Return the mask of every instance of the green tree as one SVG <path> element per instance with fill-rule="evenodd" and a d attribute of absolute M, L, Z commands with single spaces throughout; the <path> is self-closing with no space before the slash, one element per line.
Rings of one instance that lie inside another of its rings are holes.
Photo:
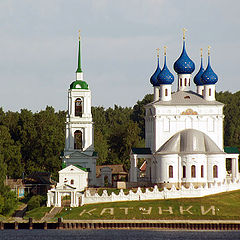
<path fill-rule="evenodd" d="M 13 178 L 21 177 L 23 169 L 23 165 L 21 163 L 21 157 L 20 146 L 13 141 L 10 134 L 8 129 L 6 126 L 0 125 L 0 151 L 2 154 L 4 159 L 4 163 L 8 164 L 7 165 L 7 175 Z"/>
<path fill-rule="evenodd" d="M 94 138 L 95 150 L 98 154 L 97 165 L 103 165 L 107 163 L 108 155 L 108 148 L 109 148 L 106 137 L 104 137 L 104 136 L 100 130 L 95 130 L 94 133 Z"/>
<path fill-rule="evenodd" d="M 148 94 L 144 96 L 144 98 L 140 101 L 136 101 L 138 102 L 134 105 L 133 110 L 131 115 L 131 119 L 138 124 L 138 125 L 140 129 L 140 137 L 144 139 L 145 137 L 145 110 L 144 106 L 153 101 L 153 94 Z"/>
<path fill-rule="evenodd" d="M 17 200 L 14 192 L 11 191 L 8 186 L 5 186 L 4 183 L 6 178 L 7 172 L 7 165 L 4 161 L 4 155 L 2 154 L 0 154 L 0 170 L 1 168 L 0 175 L 0 214 L 5 215 L 11 214 L 11 213 L 15 208 L 17 204 Z"/>

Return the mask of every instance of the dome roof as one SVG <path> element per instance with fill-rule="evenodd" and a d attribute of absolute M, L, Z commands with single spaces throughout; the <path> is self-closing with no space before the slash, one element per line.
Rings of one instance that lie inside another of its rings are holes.
<path fill-rule="evenodd" d="M 193 61 L 188 57 L 185 47 L 185 41 L 183 41 L 183 49 L 181 55 L 176 61 L 174 64 L 174 69 L 176 73 L 181 74 L 191 74 L 195 69 L 195 65 Z"/>
<path fill-rule="evenodd" d="M 202 60 L 202 56 L 201 58 L 201 64 L 200 68 L 198 72 L 194 78 L 194 83 L 198 86 L 204 85 L 204 83 L 203 83 L 201 78 L 204 71 Z"/>
<path fill-rule="evenodd" d="M 205 84 L 214 84 L 218 81 L 218 77 L 212 69 L 211 67 L 210 60 L 210 56 L 208 56 L 208 65 L 206 69 L 203 73 L 201 77 L 201 79 L 205 86 Z"/>
<path fill-rule="evenodd" d="M 158 79 L 157 78 L 159 74 L 161 71 L 160 67 L 159 66 L 159 56 L 158 59 L 157 67 L 153 75 L 151 76 L 150 81 L 153 86 L 159 86 Z"/>
<path fill-rule="evenodd" d="M 70 89 L 84 89 L 88 90 L 89 88 L 88 89 L 88 85 L 85 81 L 81 81 L 77 80 L 73 82 L 72 82 L 70 86 Z"/>
<path fill-rule="evenodd" d="M 209 136 L 202 132 L 194 129 L 186 129 L 179 132 L 174 135 L 165 143 L 161 146 L 157 152 L 161 154 L 174 153 L 193 153 L 198 154 L 196 153 L 203 154 L 224 154 L 224 153 Z"/>
<path fill-rule="evenodd" d="M 169 70 L 166 64 L 166 54 L 164 57 L 164 66 L 162 70 L 158 76 L 157 78 L 160 85 L 163 84 L 172 84 L 174 80 L 174 76 L 173 75 Z"/>

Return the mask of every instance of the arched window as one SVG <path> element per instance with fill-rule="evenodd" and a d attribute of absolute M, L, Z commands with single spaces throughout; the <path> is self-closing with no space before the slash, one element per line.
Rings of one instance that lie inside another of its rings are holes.
<path fill-rule="evenodd" d="M 191 177 L 194 178 L 196 177 L 196 167 L 197 166 L 193 165 L 191 167 Z"/>
<path fill-rule="evenodd" d="M 81 117 L 82 116 L 82 112 L 83 106 L 82 99 L 78 98 L 75 100 L 75 116 L 80 116 Z"/>
<path fill-rule="evenodd" d="M 170 165 L 169 168 L 169 178 L 173 178 L 173 166 Z"/>
<path fill-rule="evenodd" d="M 190 85 L 190 80 L 189 82 L 189 87 Z"/>
<path fill-rule="evenodd" d="M 213 167 L 213 178 L 218 178 L 218 167 L 219 166 L 215 165 Z"/>
<path fill-rule="evenodd" d="M 185 86 L 187 86 L 187 78 L 185 78 Z"/>
<path fill-rule="evenodd" d="M 72 186 L 74 184 L 74 180 L 72 179 L 70 183 L 71 183 Z"/>
<path fill-rule="evenodd" d="M 204 167 L 205 166 L 201 165 L 201 178 L 205 177 L 204 176 Z"/>
<path fill-rule="evenodd" d="M 183 178 L 186 178 L 186 166 L 183 166 Z"/>
<path fill-rule="evenodd" d="M 211 96 L 211 88 L 209 88 L 209 96 Z"/>
<path fill-rule="evenodd" d="M 182 87 L 182 78 L 180 78 L 180 87 Z"/>
<path fill-rule="evenodd" d="M 204 94 L 204 89 L 202 89 L 202 97 Z"/>
<path fill-rule="evenodd" d="M 165 96 L 168 96 L 168 89 L 165 89 Z"/>
<path fill-rule="evenodd" d="M 82 132 L 80 130 L 76 130 L 74 133 L 74 149 L 82 149 Z"/>

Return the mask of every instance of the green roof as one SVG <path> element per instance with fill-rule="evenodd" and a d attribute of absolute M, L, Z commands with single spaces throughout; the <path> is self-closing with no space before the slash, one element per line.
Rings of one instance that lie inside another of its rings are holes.
<path fill-rule="evenodd" d="M 84 168 L 79 165 L 73 165 L 76 167 L 86 172 L 88 172 L 87 168 Z"/>
<path fill-rule="evenodd" d="M 151 149 L 149 148 L 132 148 L 133 155 L 134 154 L 152 154 Z"/>
<path fill-rule="evenodd" d="M 238 147 L 224 147 L 224 152 L 226 153 L 233 154 L 236 153 L 234 154 L 239 154 L 239 150 Z"/>
<path fill-rule="evenodd" d="M 82 72 L 81 65 L 81 52 L 80 39 L 80 35 L 79 38 L 79 44 L 78 59 L 78 66 L 76 72 L 77 74 L 77 72 L 81 73 Z"/>
<path fill-rule="evenodd" d="M 72 82 L 70 86 L 70 89 L 84 89 L 88 90 L 89 88 L 88 89 L 88 85 L 85 81 L 81 81 L 77 80 L 73 82 Z"/>
<path fill-rule="evenodd" d="M 98 156 L 98 152 L 96 152 L 94 151 L 92 155 L 92 156 L 97 157 Z"/>

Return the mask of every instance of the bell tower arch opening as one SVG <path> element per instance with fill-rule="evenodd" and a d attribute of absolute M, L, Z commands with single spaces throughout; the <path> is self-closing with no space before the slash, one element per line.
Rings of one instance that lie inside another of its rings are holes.
<path fill-rule="evenodd" d="M 81 98 L 77 98 L 75 101 L 75 116 L 77 116 L 82 117 L 83 111 L 83 102 Z"/>
<path fill-rule="evenodd" d="M 76 130 L 74 133 L 74 149 L 82 150 L 83 149 L 82 132 L 80 130 Z"/>

